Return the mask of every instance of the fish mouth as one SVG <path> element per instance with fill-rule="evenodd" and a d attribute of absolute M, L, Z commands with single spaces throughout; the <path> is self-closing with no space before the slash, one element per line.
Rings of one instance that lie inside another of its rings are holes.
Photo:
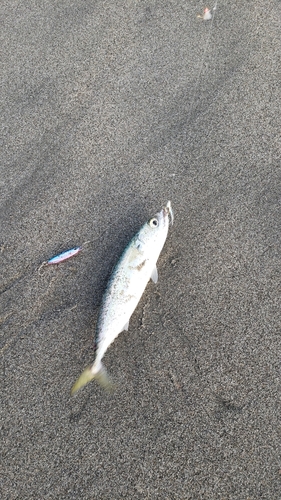
<path fill-rule="evenodd" d="M 172 226 L 174 222 L 174 216 L 170 201 L 168 201 L 166 207 L 165 206 L 162 210 L 163 214 L 164 217 L 169 216 L 170 216 L 170 222 Z"/>

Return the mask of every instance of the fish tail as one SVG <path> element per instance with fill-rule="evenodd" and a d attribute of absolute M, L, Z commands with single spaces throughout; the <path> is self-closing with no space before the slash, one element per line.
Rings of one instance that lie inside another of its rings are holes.
<path fill-rule="evenodd" d="M 99 383 L 101 387 L 108 391 L 113 391 L 114 387 L 112 381 L 111 381 L 103 364 L 100 361 L 98 364 L 94 363 L 91 367 L 87 367 L 82 373 L 73 386 L 71 390 L 71 395 L 73 395 L 81 388 L 87 384 L 94 379 Z"/>

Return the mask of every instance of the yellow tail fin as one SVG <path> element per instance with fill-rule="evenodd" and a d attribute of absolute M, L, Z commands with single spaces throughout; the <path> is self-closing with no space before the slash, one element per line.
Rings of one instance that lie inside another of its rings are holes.
<path fill-rule="evenodd" d="M 105 390 L 110 391 L 114 391 L 114 386 L 112 382 L 109 378 L 106 371 L 105 367 L 101 364 L 99 369 L 94 375 L 92 372 L 92 368 L 88 367 L 84 370 L 80 376 L 74 384 L 71 390 L 71 395 L 73 395 L 81 388 L 87 384 L 92 380 L 95 379 Z"/>

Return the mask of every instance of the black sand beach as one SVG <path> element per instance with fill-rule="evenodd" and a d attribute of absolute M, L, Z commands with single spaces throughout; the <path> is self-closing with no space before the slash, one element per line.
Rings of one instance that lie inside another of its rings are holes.
<path fill-rule="evenodd" d="M 1 279 L 0 289 L 1 365 L 1 500 L 84 499 L 281 500 L 280 363 L 280 21 L 280 0 L 218 1 L 211 22 L 197 17 L 206 5 L 199 1 L 128 0 L 36 1 L 3 0 L 1 11 L 2 84 L 1 88 L 0 245 Z M 71 399 L 70 388 L 83 369 L 93 361 L 95 326 L 100 302 L 110 273 L 129 240 L 144 222 L 170 200 L 176 216 L 158 263 L 159 282 L 148 286 L 130 322 L 129 332 L 123 332 L 106 353 L 104 363 L 117 386 L 115 394 L 107 394 L 93 381 Z M 62 251 L 81 244 L 83 249 L 77 256 L 57 266 L 40 268 L 41 263 Z"/>

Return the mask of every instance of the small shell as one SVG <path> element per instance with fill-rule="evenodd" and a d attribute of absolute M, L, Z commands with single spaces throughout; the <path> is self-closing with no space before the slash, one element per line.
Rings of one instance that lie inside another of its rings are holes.
<path fill-rule="evenodd" d="M 204 9 L 203 20 L 208 21 L 206 20 L 210 20 L 212 19 L 212 15 L 209 8 L 205 7 L 207 8 Z"/>

